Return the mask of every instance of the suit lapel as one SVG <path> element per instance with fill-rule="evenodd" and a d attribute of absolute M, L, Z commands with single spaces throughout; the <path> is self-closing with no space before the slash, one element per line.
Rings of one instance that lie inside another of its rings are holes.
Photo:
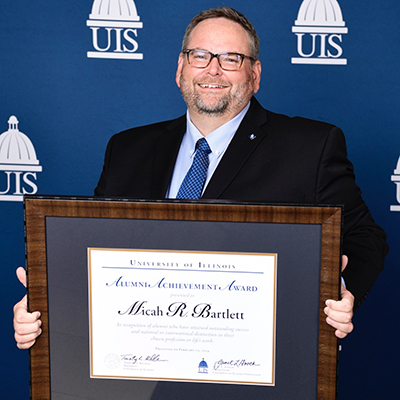
<path fill-rule="evenodd" d="M 165 198 L 172 176 L 175 163 L 183 136 L 186 131 L 186 117 L 185 115 L 173 121 L 165 128 L 165 132 L 156 143 L 154 154 L 154 163 L 152 181 L 151 198 L 156 199 L 160 199 Z"/>
<path fill-rule="evenodd" d="M 265 130 L 261 128 L 267 123 L 267 116 L 265 111 L 253 96 L 250 108 L 239 127 L 221 160 L 210 181 L 203 195 L 204 199 L 218 199 L 226 188 L 232 181 L 262 140 L 266 134 Z"/>

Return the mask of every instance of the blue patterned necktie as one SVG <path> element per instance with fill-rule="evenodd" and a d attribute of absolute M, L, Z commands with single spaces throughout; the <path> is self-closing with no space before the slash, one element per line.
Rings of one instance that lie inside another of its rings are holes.
<path fill-rule="evenodd" d="M 186 175 L 179 189 L 176 199 L 199 199 L 201 196 L 203 187 L 206 179 L 209 162 L 209 158 L 208 156 L 211 150 L 205 138 L 200 138 L 196 143 L 196 151 L 194 159 L 192 165 Z"/>

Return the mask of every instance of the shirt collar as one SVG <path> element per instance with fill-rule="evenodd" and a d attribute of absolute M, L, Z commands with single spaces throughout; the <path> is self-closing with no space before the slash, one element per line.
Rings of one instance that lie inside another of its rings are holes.
<path fill-rule="evenodd" d="M 213 155 L 218 158 L 222 155 L 228 146 L 248 110 L 250 106 L 250 101 L 244 109 L 233 118 L 209 134 L 206 138 Z M 187 130 L 186 134 L 188 142 L 188 148 L 191 149 L 191 158 L 195 151 L 195 147 L 196 143 L 199 139 L 204 137 L 191 121 L 189 111 L 187 109 Z"/>

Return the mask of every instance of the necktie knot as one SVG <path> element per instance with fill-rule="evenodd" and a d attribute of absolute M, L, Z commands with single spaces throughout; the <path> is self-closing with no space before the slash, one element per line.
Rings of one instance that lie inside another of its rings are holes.
<path fill-rule="evenodd" d="M 211 150 L 206 139 L 204 138 L 200 138 L 196 143 L 196 150 L 199 150 L 203 152 L 208 155 L 211 151 Z"/>

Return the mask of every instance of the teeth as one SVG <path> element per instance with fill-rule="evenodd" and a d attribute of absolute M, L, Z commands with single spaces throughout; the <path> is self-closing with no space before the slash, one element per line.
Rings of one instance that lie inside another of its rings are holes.
<path fill-rule="evenodd" d="M 203 88 L 223 88 L 223 86 L 212 84 L 201 84 L 199 85 Z"/>

